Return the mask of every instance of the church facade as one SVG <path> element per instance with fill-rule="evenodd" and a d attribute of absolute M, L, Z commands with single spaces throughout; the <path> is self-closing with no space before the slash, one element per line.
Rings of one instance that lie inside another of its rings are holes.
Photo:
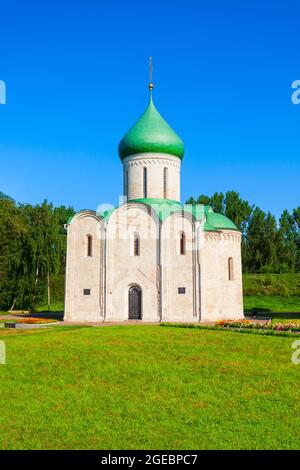
<path fill-rule="evenodd" d="M 183 142 L 157 111 L 152 101 L 152 85 L 150 85 L 150 100 L 144 114 L 122 139 L 119 146 L 119 154 L 123 167 L 124 185 L 123 189 L 124 201 L 118 207 L 98 213 L 87 209 L 78 213 L 67 223 L 67 255 L 65 309 L 65 321 L 88 322 L 134 320 L 144 322 L 204 322 L 243 317 L 241 250 L 241 235 L 234 223 L 223 215 L 215 213 L 210 206 L 180 204 L 180 174 L 184 148 Z"/>

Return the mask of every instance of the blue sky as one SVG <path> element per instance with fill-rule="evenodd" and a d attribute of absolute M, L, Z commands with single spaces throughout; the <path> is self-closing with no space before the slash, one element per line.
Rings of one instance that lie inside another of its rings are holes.
<path fill-rule="evenodd" d="M 73 205 L 76 209 L 89 208 L 94 209 L 101 203 L 117 203 L 122 190 L 122 170 L 117 151 L 119 140 L 145 109 L 148 99 L 148 57 L 152 54 L 154 66 L 154 100 L 158 110 L 184 140 L 186 151 L 182 167 L 182 198 L 232 189 L 239 191 L 242 197 L 277 215 L 285 208 L 291 209 L 299 205 L 300 143 L 300 107 L 291 103 L 291 83 L 300 78 L 299 44 L 300 18 L 300 1 L 232 0 L 157 0 L 147 1 L 56 0 L 32 1 L 0 0 L 1 27 L 0 32 L 1 57 L 0 77 L 7 85 L 7 105 L 0 105 L 0 190 L 23 202 L 37 203 L 46 198 L 56 204 Z"/>

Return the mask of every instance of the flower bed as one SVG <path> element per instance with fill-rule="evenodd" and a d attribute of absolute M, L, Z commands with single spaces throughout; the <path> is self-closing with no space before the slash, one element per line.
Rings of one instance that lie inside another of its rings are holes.
<path fill-rule="evenodd" d="M 185 328 L 199 330 L 207 330 L 227 332 L 231 331 L 246 334 L 255 334 L 267 336 L 280 336 L 289 337 L 294 334 L 300 334 L 300 331 L 296 330 L 276 330 L 273 326 L 273 328 L 260 327 L 260 328 L 234 327 L 224 327 L 221 321 L 222 325 L 214 324 L 216 325 L 210 325 L 198 323 L 172 323 L 164 322 L 159 325 L 165 327 Z"/>
<path fill-rule="evenodd" d="M 216 326 L 227 328 L 238 328 L 257 329 L 261 329 L 279 331 L 300 331 L 300 324 L 294 322 L 282 323 L 271 323 L 271 319 L 267 322 L 246 320 L 242 319 L 243 320 L 228 320 L 220 321 L 216 322 Z"/>
<path fill-rule="evenodd" d="M 21 319 L 11 320 L 8 322 L 14 323 L 33 324 L 45 324 L 52 323 L 57 321 L 56 319 L 52 319 L 36 318 L 23 318 Z"/>
<path fill-rule="evenodd" d="M 258 329 L 265 328 L 269 323 L 268 321 L 268 323 L 261 321 L 255 321 L 240 319 L 242 320 L 224 320 L 218 321 L 216 322 L 216 326 L 224 327 L 239 328 L 243 328 Z"/>
<path fill-rule="evenodd" d="M 11 315 L 24 315 L 29 314 L 29 311 L 27 310 L 10 310 L 8 313 Z"/>

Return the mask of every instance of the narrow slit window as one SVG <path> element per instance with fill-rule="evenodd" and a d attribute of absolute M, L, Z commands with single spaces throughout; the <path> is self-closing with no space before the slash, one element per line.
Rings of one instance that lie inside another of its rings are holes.
<path fill-rule="evenodd" d="M 127 196 L 128 194 L 128 170 L 126 170 L 124 176 L 124 195 Z"/>
<path fill-rule="evenodd" d="M 143 169 L 143 197 L 146 198 L 147 198 L 147 169 L 145 166 Z"/>
<path fill-rule="evenodd" d="M 186 240 L 185 233 L 183 232 L 181 232 L 180 237 L 180 255 L 185 255 L 186 253 Z"/>
<path fill-rule="evenodd" d="M 228 280 L 231 281 L 234 279 L 233 272 L 233 258 L 231 257 L 229 258 L 228 259 Z"/>
<path fill-rule="evenodd" d="M 88 257 L 92 257 L 92 237 L 91 235 L 87 235 L 87 255 Z"/>
<path fill-rule="evenodd" d="M 163 171 L 163 189 L 164 197 L 165 199 L 167 198 L 167 194 L 168 178 L 168 168 L 165 167 Z"/>
<path fill-rule="evenodd" d="M 138 234 L 136 232 L 134 235 L 134 256 L 140 256 L 140 238 Z"/>

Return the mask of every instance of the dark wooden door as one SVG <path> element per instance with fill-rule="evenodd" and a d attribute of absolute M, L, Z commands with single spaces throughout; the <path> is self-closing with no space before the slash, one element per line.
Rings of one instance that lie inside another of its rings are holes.
<path fill-rule="evenodd" d="M 133 319 L 137 320 L 141 319 L 142 313 L 141 311 L 142 307 L 142 294 L 141 290 L 138 286 L 134 286 L 129 289 L 129 319 Z"/>

